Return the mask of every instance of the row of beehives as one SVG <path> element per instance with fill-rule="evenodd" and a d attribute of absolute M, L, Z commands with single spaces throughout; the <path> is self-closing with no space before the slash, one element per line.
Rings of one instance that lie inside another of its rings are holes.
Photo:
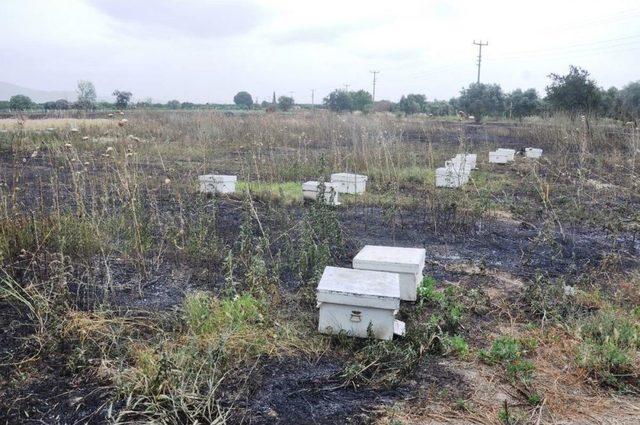
<path fill-rule="evenodd" d="M 339 205 L 339 193 L 356 194 L 360 194 L 365 192 L 368 176 L 349 173 L 335 173 L 331 175 L 331 182 L 309 181 L 302 184 L 303 197 L 306 199 L 317 200 L 322 200 L 331 205 Z M 237 180 L 237 177 L 233 175 L 199 175 L 200 191 L 206 193 L 234 193 Z"/>
<path fill-rule="evenodd" d="M 477 154 L 458 154 L 453 158 L 445 162 L 445 166 L 436 169 L 436 187 L 445 187 L 454 188 L 461 187 L 469 181 L 470 175 L 472 170 L 476 169 Z M 489 152 L 489 163 L 503 164 L 514 161 L 516 152 L 514 149 L 499 148 L 495 151 Z M 534 148 L 525 148 L 525 158 L 540 158 L 542 154 L 542 149 Z"/>
<path fill-rule="evenodd" d="M 387 340 L 392 339 L 394 334 L 405 335 L 405 323 L 394 318 L 400 307 L 400 300 L 413 301 L 417 300 L 417 290 L 423 278 L 422 274 L 425 262 L 425 248 L 405 248 L 367 245 L 353 259 L 353 268 L 326 267 L 318 285 L 316 293 L 319 312 L 318 330 L 322 333 L 331 334 L 345 333 L 350 336 L 366 338 L 371 333 L 374 337 Z"/>
<path fill-rule="evenodd" d="M 453 158 L 445 162 L 445 166 L 436 169 L 436 187 L 449 187 L 454 188 L 459 187 L 467 183 L 470 177 L 471 170 L 476 168 L 477 154 L 458 154 Z"/>
<path fill-rule="evenodd" d="M 516 152 L 514 149 L 508 149 L 500 148 L 495 151 L 489 152 L 489 163 L 495 163 L 502 164 L 514 161 Z M 538 148 L 525 148 L 524 152 L 525 158 L 537 159 L 541 157 L 543 150 Z"/>

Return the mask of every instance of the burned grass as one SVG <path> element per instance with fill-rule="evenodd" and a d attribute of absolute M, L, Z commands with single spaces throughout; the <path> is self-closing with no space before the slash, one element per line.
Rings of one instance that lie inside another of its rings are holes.
<path fill-rule="evenodd" d="M 578 422 L 617 414 L 622 421 L 637 401 L 638 353 L 638 189 L 628 157 L 630 136 L 599 123 L 588 130 L 561 122 L 528 125 L 466 126 L 373 116 L 309 115 L 226 117 L 210 113 L 160 114 L 132 115 L 126 127 L 85 126 L 78 132 L 42 132 L 22 128 L 0 133 L 0 237 L 2 333 L 0 419 L 6 422 L 216 422 L 222 423 L 451 422 Z M 403 304 L 401 314 L 411 333 L 390 343 L 324 337 L 316 334 L 314 287 L 325 265 L 346 266 L 364 244 L 426 247 L 428 278 L 417 304 Z M 546 159 L 500 167 L 483 164 L 468 187 L 458 191 L 437 190 L 431 182 L 433 166 L 460 150 L 471 148 L 481 152 L 497 147 L 543 146 Z M 299 201 L 291 183 L 315 179 L 344 170 L 370 174 L 367 196 L 346 198 L 340 209 Z M 196 192 L 196 176 L 213 171 L 231 172 L 253 182 L 233 197 L 207 197 Z"/>

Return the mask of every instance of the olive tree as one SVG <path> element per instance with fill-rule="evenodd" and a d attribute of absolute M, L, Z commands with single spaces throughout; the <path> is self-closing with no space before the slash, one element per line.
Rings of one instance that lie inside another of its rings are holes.
<path fill-rule="evenodd" d="M 116 98 L 115 106 L 119 109 L 126 109 L 128 106 L 130 102 L 132 96 L 131 92 L 115 90 L 112 95 Z"/>
<path fill-rule="evenodd" d="M 238 107 L 249 109 L 253 105 L 253 101 L 252 97 L 248 92 L 244 91 L 239 91 L 234 97 L 234 102 Z"/>
<path fill-rule="evenodd" d="M 9 102 L 9 106 L 11 110 L 18 111 L 23 111 L 31 109 L 35 105 L 32 101 L 28 96 L 22 95 L 15 95 L 10 98 Z"/>
<path fill-rule="evenodd" d="M 552 109 L 556 110 L 569 112 L 572 114 L 594 112 L 599 109 L 602 98 L 601 90 L 597 86 L 595 81 L 589 78 L 590 74 L 585 70 L 572 65 L 567 75 L 550 74 L 551 84 L 546 87 L 546 100 Z"/>
<path fill-rule="evenodd" d="M 289 111 L 294 105 L 294 100 L 292 97 L 284 96 L 280 96 L 277 101 L 278 105 L 279 108 L 283 111 Z"/>
<path fill-rule="evenodd" d="M 496 84 L 473 83 L 467 88 L 462 90 L 458 99 L 459 106 L 466 112 L 474 116 L 475 122 L 479 123 L 484 116 L 491 115 L 497 115 L 502 113 L 504 109 L 504 96 L 501 87 Z"/>

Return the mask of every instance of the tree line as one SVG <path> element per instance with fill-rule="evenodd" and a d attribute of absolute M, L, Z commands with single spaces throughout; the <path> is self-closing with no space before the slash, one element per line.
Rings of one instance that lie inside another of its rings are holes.
<path fill-rule="evenodd" d="M 549 75 L 549 83 L 545 89 L 545 96 L 541 97 L 535 89 L 516 89 L 506 94 L 498 84 L 473 83 L 461 90 L 459 96 L 447 100 L 428 100 L 424 94 L 404 94 L 398 102 L 380 101 L 374 103 L 371 94 L 364 90 L 352 91 L 337 89 L 328 94 L 319 106 L 336 112 L 371 111 L 386 111 L 410 115 L 420 113 L 434 116 L 467 115 L 479 122 L 486 116 L 520 119 L 524 117 L 562 112 L 573 115 L 587 114 L 623 120 L 637 121 L 640 116 L 640 80 L 629 83 L 620 89 L 613 87 L 604 90 L 591 77 L 588 71 L 571 65 L 567 74 L 562 75 L 553 73 Z M 232 105 L 197 104 L 172 100 L 166 103 L 153 103 L 150 99 L 132 103 L 132 92 L 117 90 L 113 91 L 114 102 L 97 102 L 95 86 L 89 81 L 79 81 L 77 89 L 77 100 L 72 102 L 62 99 L 37 105 L 24 95 L 15 95 L 7 102 L 0 102 L 0 110 L 7 109 L 18 111 L 40 108 L 47 110 L 62 110 L 125 109 L 130 107 L 164 109 L 194 109 L 198 108 L 229 109 Z M 297 106 L 292 96 L 281 96 L 276 99 L 275 91 L 270 102 L 266 100 L 258 104 L 247 91 L 240 91 L 233 97 L 235 108 L 289 111 Z M 310 105 L 299 105 L 306 108 Z"/>
<path fill-rule="evenodd" d="M 562 75 L 553 73 L 548 76 L 550 81 L 545 90 L 545 96 L 541 97 L 535 89 L 516 89 L 506 94 L 498 84 L 474 83 L 462 89 L 459 96 L 446 101 L 436 100 L 429 102 L 424 95 L 414 94 L 403 96 L 397 104 L 391 105 L 390 109 L 408 114 L 423 113 L 442 116 L 455 114 L 462 112 L 471 116 L 478 122 L 485 116 L 501 117 L 521 119 L 522 117 L 563 112 L 573 115 L 586 114 L 623 120 L 637 120 L 640 116 L 640 80 L 627 84 L 621 89 L 614 87 L 604 90 L 590 76 L 589 72 L 576 66 L 570 66 L 568 74 Z"/>

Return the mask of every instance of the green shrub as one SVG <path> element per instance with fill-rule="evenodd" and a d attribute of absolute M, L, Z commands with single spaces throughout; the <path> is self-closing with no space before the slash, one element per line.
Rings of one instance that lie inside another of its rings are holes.
<path fill-rule="evenodd" d="M 612 311 L 602 311 L 579 327 L 579 332 L 582 342 L 579 346 L 577 360 L 578 364 L 586 369 L 603 384 L 623 389 L 628 384 L 638 387 L 638 379 L 637 358 L 640 345 L 640 323 L 632 316 Z"/>
<path fill-rule="evenodd" d="M 452 353 L 459 357 L 464 358 L 469 354 L 469 347 L 467 343 L 464 338 L 458 335 L 448 336 L 450 335 L 445 335 L 442 339 L 442 343 L 445 353 Z"/>
<path fill-rule="evenodd" d="M 536 344 L 534 340 L 518 339 L 508 336 L 499 336 L 493 343 L 489 351 L 485 350 L 480 350 L 479 355 L 480 359 L 486 363 L 492 365 L 499 364 L 504 366 L 507 378 L 513 382 L 518 381 L 525 383 L 530 381 L 535 370 L 535 365 L 530 361 L 524 358 L 527 353 L 535 348 Z"/>

